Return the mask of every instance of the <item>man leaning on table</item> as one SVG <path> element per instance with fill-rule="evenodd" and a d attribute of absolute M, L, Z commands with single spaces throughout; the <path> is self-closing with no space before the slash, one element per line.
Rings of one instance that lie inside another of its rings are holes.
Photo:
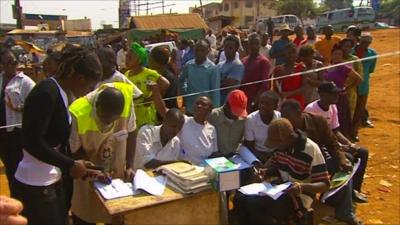
<path fill-rule="evenodd" d="M 97 166 L 101 167 L 114 178 L 123 178 L 132 179 L 133 174 L 132 165 L 133 159 L 126 156 L 132 156 L 132 154 L 128 154 L 127 141 L 128 135 L 136 129 L 133 101 L 135 94 L 133 85 L 122 83 L 110 83 L 104 84 L 94 91 L 85 96 L 74 101 L 69 108 L 72 116 L 72 124 L 70 140 L 71 151 L 73 154 L 74 158 L 87 160 Z M 109 223 L 113 222 L 111 218 L 102 206 L 100 201 L 93 191 L 89 180 L 75 180 L 71 211 L 72 211 L 74 224 L 79 225 L 93 224 L 97 222 Z"/>
<path fill-rule="evenodd" d="M 168 110 L 165 115 L 162 125 L 157 126 L 149 125 L 145 125 L 139 130 L 137 139 L 134 165 L 135 169 L 155 168 L 162 165 L 175 162 L 180 158 L 180 154 L 181 148 L 180 141 L 177 135 L 180 132 L 185 121 L 183 113 L 177 109 L 173 108 Z"/>
<path fill-rule="evenodd" d="M 307 211 L 311 206 L 314 194 L 323 192 L 329 189 L 329 175 L 327 171 L 324 159 L 317 144 L 306 137 L 301 131 L 295 130 L 288 120 L 283 118 L 272 121 L 269 126 L 269 130 L 267 139 L 265 143 L 266 147 L 276 150 L 274 155 L 267 162 L 264 169 L 260 169 L 259 175 L 265 178 L 274 175 L 278 175 L 282 182 L 292 181 L 291 186 L 285 190 L 285 194 L 276 200 L 268 196 L 249 196 L 239 193 L 235 196 L 234 202 L 239 218 L 239 224 L 272 224 L 273 220 L 277 220 L 279 224 L 298 224 L 303 218 Z"/>

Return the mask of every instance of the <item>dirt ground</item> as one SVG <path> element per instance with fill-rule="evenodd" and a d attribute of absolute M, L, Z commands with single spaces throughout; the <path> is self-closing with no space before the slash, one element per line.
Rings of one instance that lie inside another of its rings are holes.
<path fill-rule="evenodd" d="M 374 129 L 364 128 L 360 130 L 360 145 L 369 149 L 370 155 L 366 174 L 363 187 L 363 192 L 367 194 L 369 202 L 365 204 L 357 204 L 357 214 L 366 224 L 373 225 L 377 224 L 394 225 L 400 225 L 400 199 L 399 192 L 400 188 L 399 184 L 400 172 L 399 168 L 400 164 L 399 160 L 400 136 L 400 64 L 400 55 L 395 56 L 379 58 L 376 70 L 372 77 L 370 93 L 368 103 L 368 107 L 371 119 L 375 125 Z M 375 49 L 379 55 L 400 50 L 400 29 L 394 29 L 392 30 L 377 30 L 371 32 L 374 39 L 371 47 Z M 322 219 L 328 216 L 333 216 L 333 210 L 323 206 L 321 211 L 316 210 L 316 224 L 337 224 Z"/>
<path fill-rule="evenodd" d="M 371 119 L 375 125 L 374 129 L 365 128 L 360 131 L 360 145 L 369 149 L 370 153 L 370 158 L 363 188 L 363 192 L 368 195 L 369 203 L 357 205 L 357 214 L 366 224 L 373 225 L 377 224 L 392 225 L 400 225 L 400 198 L 399 194 L 400 162 L 400 96 L 400 55 L 396 55 L 378 59 L 378 64 L 371 81 L 371 89 L 368 104 Z M 381 30 L 371 31 L 374 39 L 372 45 L 379 55 L 400 50 L 400 29 L 392 29 L 390 30 Z M 333 212 L 331 208 L 324 206 L 318 205 L 316 210 L 315 225 L 341 224 L 330 221 L 326 221 L 326 216 L 333 216 Z M 7 187 L 7 182 L 3 171 L 0 168 L 0 194 L 8 195 L 9 191 Z"/>

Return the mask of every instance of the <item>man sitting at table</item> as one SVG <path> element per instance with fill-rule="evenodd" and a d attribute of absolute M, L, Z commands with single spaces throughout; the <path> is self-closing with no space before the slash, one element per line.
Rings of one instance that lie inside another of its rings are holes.
<path fill-rule="evenodd" d="M 217 134 L 216 128 L 207 120 L 212 110 L 213 106 L 210 98 L 206 96 L 200 96 L 196 98 L 193 107 L 193 117 L 184 116 L 184 123 L 182 130 L 179 134 L 179 137 L 181 145 L 181 150 L 180 155 L 182 159 L 196 165 L 202 165 L 206 162 L 203 161 L 218 151 Z M 158 112 L 164 118 L 166 114 L 170 109 L 166 107 L 164 102 L 161 97 L 157 83 L 148 84 L 148 88 L 153 92 L 152 98 Z"/>
<path fill-rule="evenodd" d="M 235 197 L 235 206 L 239 219 L 239 224 L 273 224 L 273 220 L 277 220 L 279 224 L 299 224 L 299 222 L 311 206 L 314 195 L 328 190 L 329 186 L 329 177 L 323 156 L 317 144 L 310 140 L 300 131 L 294 129 L 290 122 L 285 118 L 275 120 L 270 123 L 268 136 L 265 145 L 271 149 L 276 149 L 272 158 L 265 164 L 265 168 L 260 170 L 259 176 L 264 177 L 269 177 L 273 174 L 278 174 L 282 182 L 290 181 L 292 183 L 290 187 L 284 191 L 284 194 L 276 200 L 268 196 L 248 196 L 238 193 Z"/>
<path fill-rule="evenodd" d="M 245 123 L 247 115 L 247 97 L 243 91 L 239 90 L 232 90 L 228 95 L 225 104 L 221 107 L 213 109 L 210 115 L 209 120 L 212 125 L 216 128 L 218 140 L 218 151 L 211 156 L 215 157 L 222 156 L 229 157 L 236 153 L 239 149 L 243 140 Z"/>
<path fill-rule="evenodd" d="M 276 111 L 277 107 L 278 109 L 279 97 L 275 92 L 271 91 L 266 91 L 260 95 L 258 107 L 260 109 L 248 115 L 245 125 L 244 145 L 260 160 L 264 163 L 272 154 L 272 150 L 264 146 L 265 141 L 268 135 L 269 124 L 273 121 L 281 117 L 280 111 Z"/>
<path fill-rule="evenodd" d="M 127 179 L 131 179 L 133 172 L 131 165 L 132 159 L 128 157 L 133 154 L 128 154 L 127 141 L 129 133 L 134 131 L 136 126 L 135 121 L 135 115 L 133 107 L 134 89 L 132 85 L 123 83 L 111 83 L 104 84 L 97 89 L 86 96 L 78 99 L 70 105 L 69 110 L 71 113 L 72 121 L 71 134 L 69 142 L 74 158 L 87 160 L 98 166 L 103 167 L 105 172 L 110 173 L 113 178 L 124 178 L 124 172 Z M 74 182 L 74 190 L 71 209 L 74 224 L 89 224 L 99 222 L 111 223 L 111 218 L 102 206 L 99 200 L 92 190 L 92 186 L 88 180 L 76 180 Z"/>
<path fill-rule="evenodd" d="M 185 121 L 183 113 L 174 107 L 166 112 L 162 125 L 157 126 L 149 125 L 145 125 L 139 130 L 137 139 L 134 166 L 135 170 L 138 169 L 149 168 L 153 169 L 165 164 L 175 162 L 179 159 L 181 147 L 179 138 L 176 136 L 180 132 Z"/>

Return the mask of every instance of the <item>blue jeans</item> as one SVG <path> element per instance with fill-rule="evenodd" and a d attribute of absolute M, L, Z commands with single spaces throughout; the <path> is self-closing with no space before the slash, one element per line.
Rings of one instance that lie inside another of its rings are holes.
<path fill-rule="evenodd" d="M 347 220 L 352 219 L 356 216 L 353 210 L 353 201 L 352 197 L 353 187 L 353 182 L 351 179 L 346 186 L 345 186 L 337 193 L 328 200 L 329 203 L 334 206 L 335 210 L 335 217 L 341 220 Z"/>

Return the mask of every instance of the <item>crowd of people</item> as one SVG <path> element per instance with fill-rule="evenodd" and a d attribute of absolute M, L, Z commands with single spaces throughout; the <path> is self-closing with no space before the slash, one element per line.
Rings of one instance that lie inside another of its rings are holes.
<path fill-rule="evenodd" d="M 350 171 L 358 160 L 360 165 L 351 181 L 327 202 L 335 208 L 335 218 L 352 225 L 362 224 L 355 214 L 353 202 L 364 203 L 368 200 L 362 192 L 362 185 L 368 159 L 368 150 L 356 144 L 360 126 L 374 127 L 368 118 L 367 104 L 370 74 L 374 72 L 376 60 L 357 61 L 347 64 L 343 62 L 376 55 L 370 46 L 373 37 L 354 26 L 349 27 L 346 38 L 342 39 L 333 35 L 333 28 L 327 25 L 323 30 L 324 37 L 318 39 L 313 27 L 296 27 L 293 31 L 287 24 L 280 28 L 280 38 L 274 41 L 272 34 L 251 32 L 244 41 L 237 33 L 223 33 L 220 42 L 210 30 L 202 40 L 177 40 L 178 49 L 173 50 L 160 46 L 149 51 L 139 43 L 123 40 L 118 52 L 106 45 L 93 51 L 78 46 L 68 45 L 60 52 L 50 52 L 44 62 L 43 69 L 47 78 L 37 84 L 28 76 L 17 70 L 18 60 L 11 50 L 1 50 L 0 87 L 0 126 L 9 126 L 0 130 L 0 155 L 6 169 L 11 195 L 23 203 L 22 215 L 28 219 L 28 224 L 68 224 L 68 211 L 71 211 L 74 225 L 102 223 L 108 224 L 115 223 L 105 210 L 91 188 L 90 181 L 107 177 L 131 179 L 137 169 L 152 169 L 164 164 L 183 160 L 196 165 L 204 165 L 204 159 L 221 156 L 231 157 L 243 146 L 260 160 L 255 163 L 258 178 L 267 179 L 274 176 L 282 182 L 289 181 L 294 182 L 276 202 L 267 196 L 251 196 L 230 192 L 234 205 L 233 212 L 239 224 L 297 224 L 309 218 L 311 205 L 317 194 L 329 190 L 331 176 L 340 171 Z M 341 64 L 326 70 L 323 66 Z M 289 37 L 295 33 L 294 41 Z M 183 95 L 183 103 L 178 101 Z"/>

